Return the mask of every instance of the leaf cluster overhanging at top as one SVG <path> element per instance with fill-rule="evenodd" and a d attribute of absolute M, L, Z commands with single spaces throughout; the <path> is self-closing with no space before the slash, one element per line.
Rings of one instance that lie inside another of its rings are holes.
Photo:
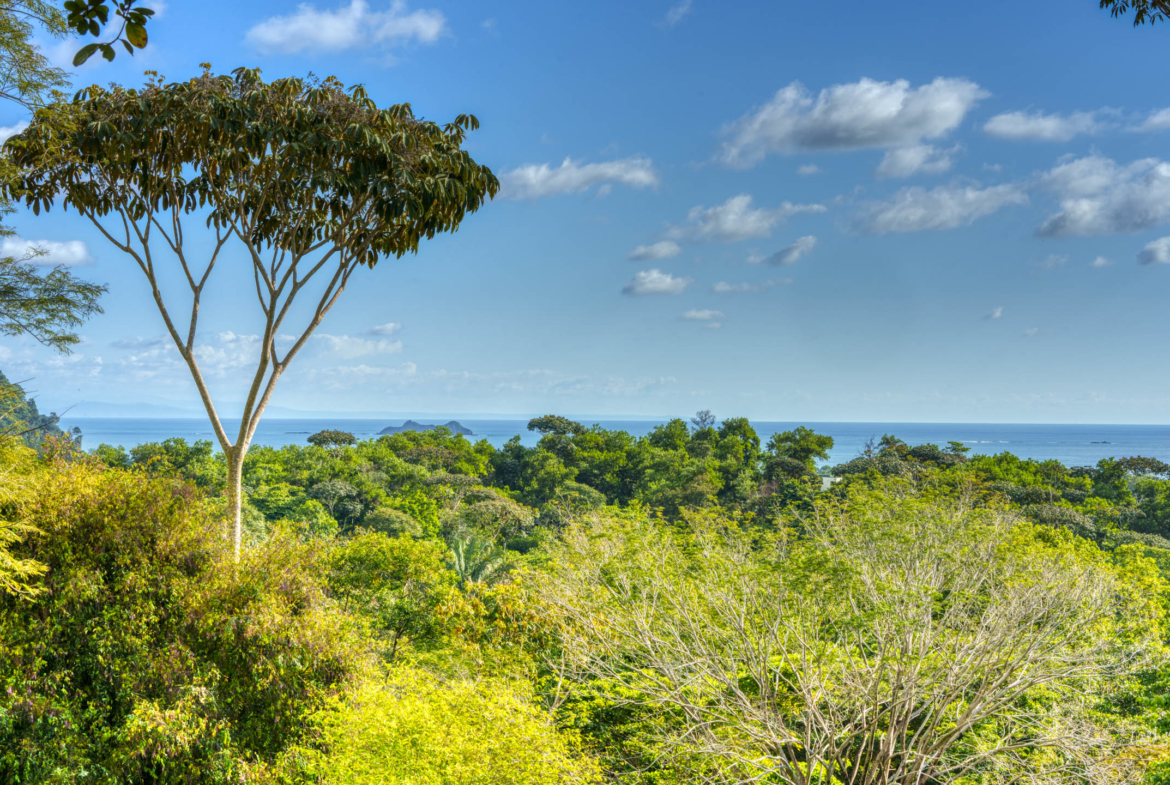
<path fill-rule="evenodd" d="M 275 247 L 297 254 L 323 242 L 344 248 L 372 267 L 379 257 L 416 251 L 420 239 L 456 229 L 463 218 L 497 193 L 499 182 L 487 167 L 476 163 L 461 147 L 466 131 L 478 128 L 476 117 L 462 114 L 445 126 L 415 118 L 408 103 L 379 109 L 360 85 L 347 89 L 333 77 L 318 81 L 289 78 L 264 83 L 258 70 L 240 68 L 230 76 L 207 73 L 185 82 L 148 84 L 143 90 L 91 87 L 79 92 L 69 106 L 38 112 L 29 128 L 6 144 L 22 175 L 5 189 L 39 213 L 63 194 L 64 204 L 96 219 L 118 211 L 136 222 L 151 214 L 208 210 L 207 223 L 235 231 L 256 247 Z"/>

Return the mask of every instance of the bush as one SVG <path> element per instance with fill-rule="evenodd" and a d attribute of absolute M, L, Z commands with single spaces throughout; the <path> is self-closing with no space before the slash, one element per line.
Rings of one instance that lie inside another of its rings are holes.
<path fill-rule="evenodd" d="M 558 733 L 550 717 L 534 705 L 523 687 L 497 680 L 444 682 L 417 669 L 400 668 L 392 672 L 384 683 L 369 682 L 349 700 L 339 700 L 315 717 L 320 728 L 324 751 L 306 753 L 306 770 L 327 785 L 582 785 L 601 781 L 597 764 L 579 754 L 571 736 Z"/>
<path fill-rule="evenodd" d="M 252 768 L 274 760 L 302 733 L 305 718 L 365 669 L 367 648 L 354 623 L 331 605 L 318 577 L 325 572 L 321 549 L 280 531 L 233 563 L 223 527 L 208 514 L 208 506 L 191 487 L 130 472 L 77 464 L 40 470 L 22 521 L 38 529 L 13 551 L 48 567 L 41 593 L 26 600 L 0 596 L 0 783 L 237 783 Z"/>

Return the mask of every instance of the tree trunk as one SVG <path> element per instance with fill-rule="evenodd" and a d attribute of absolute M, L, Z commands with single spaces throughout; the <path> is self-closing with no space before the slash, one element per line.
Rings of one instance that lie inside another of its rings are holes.
<path fill-rule="evenodd" d="M 228 512 L 233 544 L 235 560 L 239 561 L 241 552 L 242 534 L 242 465 L 245 452 L 237 446 L 226 452 L 228 467 Z"/>

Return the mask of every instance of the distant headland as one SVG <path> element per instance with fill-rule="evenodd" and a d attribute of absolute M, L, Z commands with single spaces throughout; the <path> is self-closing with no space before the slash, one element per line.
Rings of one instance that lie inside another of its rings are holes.
<path fill-rule="evenodd" d="M 446 428 L 453 434 L 460 434 L 466 436 L 471 436 L 475 435 L 471 430 L 463 426 L 458 422 L 453 420 L 443 425 L 423 425 L 412 420 L 408 420 L 400 426 L 388 426 L 379 431 L 380 435 L 396 434 L 406 432 L 415 432 L 430 431 L 440 427 Z"/>

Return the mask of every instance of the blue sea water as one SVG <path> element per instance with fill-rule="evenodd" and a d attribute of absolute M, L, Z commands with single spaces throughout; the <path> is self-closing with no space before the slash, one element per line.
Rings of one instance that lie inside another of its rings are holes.
<path fill-rule="evenodd" d="M 752 423 L 764 443 L 774 433 L 803 425 L 835 438 L 830 461 L 831 465 L 855 458 L 869 439 L 892 433 L 912 445 L 930 442 L 944 446 L 949 441 L 959 441 L 971 448 L 971 454 L 993 454 L 1008 451 L 1022 458 L 1055 459 L 1069 466 L 1094 464 L 1102 458 L 1141 455 L 1170 462 L 1170 425 L 956 424 L 924 423 L 790 422 L 756 422 Z M 126 447 L 178 436 L 190 441 L 205 439 L 215 441 L 209 421 L 196 418 L 65 418 L 61 421 L 64 428 L 80 427 L 85 448 L 92 449 L 103 443 Z M 387 425 L 402 425 L 402 419 L 338 419 L 261 419 L 253 444 L 276 446 L 307 443 L 308 435 L 329 427 L 351 432 L 360 439 L 371 438 Z M 476 434 L 472 439 L 486 439 L 497 448 L 518 434 L 525 445 L 535 445 L 540 435 L 526 429 L 527 420 L 459 420 Z M 662 421 L 598 420 L 604 428 L 624 430 L 637 437 L 648 433 Z M 450 419 L 415 419 L 422 424 L 442 424 Z M 229 433 L 234 433 L 239 422 L 225 421 Z"/>

